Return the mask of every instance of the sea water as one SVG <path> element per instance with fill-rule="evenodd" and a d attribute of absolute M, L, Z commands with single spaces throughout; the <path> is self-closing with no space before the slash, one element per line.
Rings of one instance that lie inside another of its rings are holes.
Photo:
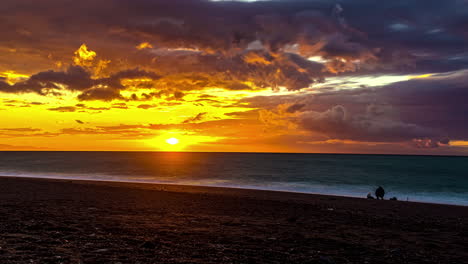
<path fill-rule="evenodd" d="M 0 176 L 6 176 L 114 181 L 159 183 L 242 188 L 285 191 L 359 197 L 366 197 L 367 193 L 374 191 L 377 186 L 382 186 L 386 191 L 386 199 L 394 196 L 401 200 L 462 205 L 468 206 L 468 157 L 423 156 L 366 155 L 310 154 L 228 153 L 142 152 L 0 152 Z"/>

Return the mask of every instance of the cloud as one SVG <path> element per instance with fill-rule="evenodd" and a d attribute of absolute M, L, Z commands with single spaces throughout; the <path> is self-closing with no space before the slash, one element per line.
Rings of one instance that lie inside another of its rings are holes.
<path fill-rule="evenodd" d="M 74 64 L 85 67 L 91 67 L 94 60 L 97 54 L 93 51 L 89 50 L 86 44 L 82 44 L 79 49 L 75 52 L 73 59 Z"/>
<path fill-rule="evenodd" d="M 40 37 L 39 30 L 48 25 L 49 39 L 41 39 L 37 46 L 42 49 L 53 50 L 56 46 L 67 47 L 72 43 L 76 46 L 73 36 L 80 34 L 80 38 L 93 41 L 100 51 L 112 46 L 106 53 L 113 55 L 112 62 L 124 48 L 128 52 L 143 43 L 151 43 L 154 49 L 190 49 L 213 53 L 231 53 L 253 47 L 253 43 L 263 43 L 255 46 L 274 52 L 280 52 L 285 46 L 299 44 L 298 50 L 304 55 L 333 52 L 330 35 L 341 34 L 351 46 L 360 46 L 359 51 L 368 48 L 371 53 L 382 46 L 391 53 L 398 47 L 410 44 L 412 49 L 422 49 L 422 42 L 442 49 L 453 48 L 452 43 L 462 43 L 463 39 L 457 37 L 464 22 L 465 12 L 453 14 L 452 10 L 463 10 L 466 4 L 462 1 L 450 0 L 443 3 L 431 0 L 430 4 L 424 5 L 412 2 L 402 4 L 389 2 L 378 6 L 367 0 L 347 1 L 339 5 L 325 0 L 297 1 L 259 1 L 254 3 L 230 2 L 217 2 L 197 0 L 187 1 L 175 0 L 170 3 L 164 0 L 147 1 L 143 0 L 129 1 L 104 0 L 99 3 L 88 0 L 67 4 L 52 0 L 42 1 L 40 6 L 35 4 L 16 4 L 25 0 L 6 0 L 3 13 L 29 14 L 2 22 L 6 36 L 17 39 L 22 48 Z M 393 31 L 390 25 L 399 24 L 411 25 L 409 32 Z M 426 34 L 438 28 L 444 29 L 435 34 Z M 439 13 L 439 19 L 433 19 L 429 14 Z M 151 51 L 147 44 L 142 51 Z M 127 9 L 131 3 L 132 9 L 130 14 Z M 108 11 L 108 7 L 112 7 L 112 12 Z M 125 15 L 125 20 L 119 19 Z M 188 14 L 185 10 L 192 10 Z"/>
<path fill-rule="evenodd" d="M 61 129 L 59 135 L 110 135 L 120 139 L 131 139 L 154 138 L 158 133 L 158 131 L 152 129 L 148 126 L 142 125 L 118 125 L 116 126 L 104 126 L 81 128 L 65 128 Z"/>
<path fill-rule="evenodd" d="M 78 109 L 76 107 L 70 106 L 65 106 L 63 107 L 49 108 L 48 110 L 52 111 L 65 112 L 74 112 Z"/>
<path fill-rule="evenodd" d="M 285 87 L 290 90 L 297 90 L 309 87 L 324 78 L 327 67 L 308 60 L 308 56 L 317 55 L 345 61 L 360 59 L 362 64 L 375 52 L 373 47 L 345 22 L 346 7 L 338 8 L 324 1 L 300 2 L 265 2 L 261 3 L 215 2 L 196 0 L 190 2 L 177 0 L 170 3 L 162 0 L 148 1 L 140 0 L 132 1 L 133 11 L 129 16 L 126 1 L 105 0 L 98 4 L 88 0 L 65 5 L 54 0 L 45 0 L 40 6 L 29 3 L 20 9 L 18 4 L 6 5 L 4 13 L 28 13 L 26 17 L 11 18 L 8 27 L 2 28 L 6 35 L 16 39 L 20 47 L 36 50 L 45 56 L 59 59 L 62 64 L 69 55 L 66 50 L 74 49 L 78 46 L 71 36 L 79 36 L 83 43 L 74 53 L 73 65 L 83 67 L 94 77 L 101 77 L 103 72 L 122 71 L 126 68 L 139 66 L 149 69 L 153 69 L 163 77 L 160 83 L 181 87 L 188 82 L 196 81 L 199 76 L 207 77 L 205 83 L 196 83 L 191 89 L 209 86 L 237 90 L 241 89 Z M 48 31 L 48 38 L 39 38 L 34 32 Z M 74 89 L 92 88 L 84 83 Z M 40 91 L 44 88 L 40 85 L 31 91 Z M 189 14 L 185 13 L 188 7 L 193 11 Z M 17 29 L 27 33 L 18 35 Z M 128 18 L 124 21 L 119 19 L 124 15 Z M 106 12 L 111 5 L 113 12 Z M 30 46 L 40 41 L 40 45 Z M 90 78 L 84 78 L 88 83 Z M 66 14 L 66 18 L 59 14 Z"/>
<path fill-rule="evenodd" d="M 334 74 L 356 74 L 374 72 L 428 71 L 468 66 L 468 56 L 462 54 L 467 42 L 466 36 L 459 32 L 460 25 L 464 25 L 463 13 L 454 16 L 450 10 L 463 10 L 461 1 L 447 1 L 443 4 L 433 1 L 428 5 L 385 3 L 377 7 L 367 0 L 349 1 L 339 5 L 322 0 L 302 1 L 217 2 L 196 0 L 190 2 L 178 0 L 169 2 L 161 0 L 148 1 L 142 0 L 131 1 L 132 13 L 127 12 L 129 0 L 119 1 L 105 0 L 98 3 L 89 0 L 66 4 L 51 0 L 45 0 L 38 4 L 6 4 L 2 12 L 29 15 L 9 18 L 0 28 L 7 39 L 13 39 L 20 50 L 32 50 L 48 58 L 50 65 L 58 60 L 64 64 L 74 51 L 73 65 L 83 67 L 94 79 L 136 67 L 152 70 L 160 76 L 153 85 L 158 90 L 199 90 L 209 87 L 218 87 L 232 90 L 285 87 L 290 90 L 300 90 L 311 86 Z M 0 91 L 28 91 L 46 93 L 41 81 L 28 83 L 27 87 L 11 87 L 0 81 Z M 74 86 L 70 82 L 62 83 L 76 90 L 99 88 L 87 85 L 89 78 L 82 78 L 83 84 Z M 119 87 L 119 81 L 109 79 L 93 82 L 93 85 L 108 85 Z M 410 25 L 408 33 L 389 29 L 396 24 Z M 427 16 L 435 11 L 439 12 L 441 18 L 435 21 Z M 314 62 L 307 59 L 314 56 L 322 58 L 322 63 Z M 48 31 L 48 38 L 41 38 L 36 32 Z M 49 72 L 56 78 L 65 78 L 57 72 Z M 81 36 L 79 44 L 70 36 Z M 81 97 L 92 97 L 94 90 Z M 106 98 L 120 99 L 107 93 Z M 54 81 L 47 79 L 54 90 Z M 189 15 L 183 10 L 193 10 Z M 392 10 L 392 15 L 388 15 L 387 10 Z M 108 13 L 110 5 L 113 11 Z M 121 20 L 122 15 L 128 19 Z"/>
<path fill-rule="evenodd" d="M 261 120 L 271 125 L 286 127 L 292 122 L 313 133 L 319 133 L 331 139 L 350 140 L 365 142 L 369 141 L 395 143 L 404 142 L 418 148 L 445 145 L 453 140 L 467 140 L 468 128 L 465 114 L 468 110 L 463 100 L 468 97 L 467 75 L 466 70 L 429 75 L 422 78 L 416 78 L 379 87 L 368 87 L 346 90 L 331 90 L 317 91 L 313 93 L 273 96 L 267 96 L 246 98 L 239 101 L 247 107 L 256 107 L 265 109 L 262 117 L 269 117 Z"/>
<path fill-rule="evenodd" d="M 129 108 L 127 104 L 125 103 L 114 103 L 111 105 L 113 109 L 127 109 Z"/>
<path fill-rule="evenodd" d="M 62 89 L 61 85 L 65 86 L 70 90 L 83 90 L 93 86 L 93 82 L 91 76 L 86 70 L 78 66 L 70 66 L 65 72 L 57 72 L 52 70 L 38 73 L 31 76 L 26 80 L 18 82 L 12 85 L 0 82 L 0 91 L 10 93 L 17 93 L 34 92 L 43 95 Z"/>
<path fill-rule="evenodd" d="M 99 100 L 104 101 L 120 100 L 124 100 L 125 98 L 120 94 L 119 90 L 117 90 L 109 88 L 91 88 L 78 95 L 78 99 L 81 101 Z"/>
<path fill-rule="evenodd" d="M 50 137 L 57 136 L 57 134 L 46 131 L 42 130 L 44 129 L 25 127 L 22 127 L 18 128 L 0 128 L 0 138 L 9 138 L 30 137 Z"/>
<path fill-rule="evenodd" d="M 413 139 L 412 142 L 413 145 L 418 148 L 437 148 L 441 146 L 447 145 L 451 142 L 450 141 L 448 138 L 436 139 L 427 138 L 423 138 L 421 139 Z"/>
<path fill-rule="evenodd" d="M 42 129 L 34 128 L 0 128 L 0 131 L 17 132 L 37 132 L 42 131 Z"/>
<path fill-rule="evenodd" d="M 145 49 L 152 49 L 153 47 L 150 43 L 146 42 L 143 42 L 136 46 L 136 49 L 140 50 Z"/>
<path fill-rule="evenodd" d="M 201 90 L 212 87 L 223 88 L 229 90 L 244 90 L 277 88 L 283 86 L 290 90 L 297 90 L 308 87 L 323 79 L 322 66 L 314 62 L 305 59 L 295 54 L 278 54 L 273 56 L 265 52 L 253 51 L 243 51 L 228 57 L 222 54 L 210 54 L 202 53 L 173 56 L 164 56 L 156 57 L 157 65 L 157 69 L 163 77 L 156 82 L 157 87 L 163 87 L 176 88 L 179 90 Z M 268 57 L 269 63 L 258 63 L 259 59 Z M 252 58 L 248 59 L 248 56 L 255 56 L 257 61 L 254 63 Z"/>
<path fill-rule="evenodd" d="M 84 104 L 77 104 L 74 106 L 62 106 L 51 108 L 46 109 L 50 111 L 64 112 L 62 113 L 77 112 L 75 111 L 82 112 L 89 112 L 94 113 L 97 111 L 99 112 L 112 109 L 110 108 L 112 107 L 93 107 L 87 106 Z"/>
<path fill-rule="evenodd" d="M 207 114 L 207 112 L 201 112 L 203 113 L 199 113 L 195 116 L 187 119 L 182 122 L 184 123 L 191 123 L 200 121 L 204 119 Z"/>
<path fill-rule="evenodd" d="M 140 106 L 139 104 L 137 108 L 141 109 L 145 109 L 145 110 L 157 107 L 156 105 L 142 104 Z"/>
<path fill-rule="evenodd" d="M 255 124 L 266 123 L 265 133 L 288 135 L 288 143 L 296 138 L 309 144 L 301 133 L 337 144 L 345 142 L 376 142 L 380 144 L 407 144 L 417 148 L 427 148 L 445 145 L 453 140 L 467 140 L 468 128 L 466 120 L 467 76 L 468 62 L 467 1 L 451 0 L 443 1 L 429 0 L 422 4 L 416 1 L 387 1 L 377 5 L 371 0 L 342 1 L 338 4 L 327 0 L 291 0 L 243 2 L 239 1 L 171 0 L 133 0 L 71 1 L 47 0 L 41 1 L 5 0 L 0 11 L 0 54 L 0 92 L 14 94 L 33 93 L 58 99 L 72 93 L 81 101 L 94 100 L 113 102 L 104 107 L 52 105 L 50 111 L 100 111 L 131 106 L 130 101 L 139 101 L 138 108 L 168 107 L 188 104 L 200 107 L 206 103 L 213 107 L 236 107 L 237 113 L 225 114 L 236 119 L 217 124 L 236 126 L 236 120 L 244 118 Z M 352 82 L 352 77 L 367 76 L 393 77 L 424 74 L 430 77 L 377 86 L 370 82 L 362 86 Z M 193 120 L 183 124 L 158 127 L 216 130 L 204 127 L 214 123 Z M 224 94 L 250 94 L 244 99 L 205 96 L 196 98 L 197 94 L 210 93 L 220 87 Z M 330 80 L 344 80 L 351 80 L 346 87 L 354 89 L 340 90 L 346 85 L 322 84 Z M 31 105 L 23 102 L 3 102 L 7 107 Z M 243 107 L 253 111 L 246 113 L 238 110 Z M 267 96 L 266 89 L 278 91 Z M 255 91 L 264 96 L 253 97 Z M 84 133 L 90 131 L 78 130 L 73 133 Z M 103 133 L 98 127 L 95 133 Z"/>
<path fill-rule="evenodd" d="M 289 107 L 285 110 L 289 113 L 294 113 L 298 111 L 299 111 L 306 106 L 306 104 L 300 103 L 295 103 L 295 104 L 288 106 Z"/>
<path fill-rule="evenodd" d="M 391 115 L 387 115 L 385 106 L 369 105 L 364 113 L 360 114 L 350 115 L 343 106 L 337 105 L 323 112 L 307 111 L 302 113 L 299 118 L 301 124 L 305 129 L 323 134 L 330 139 L 336 139 L 375 142 L 409 142 L 414 143 L 419 142 L 418 147 L 435 147 L 444 144 L 448 144 L 448 139 L 440 137 L 441 135 L 429 128 L 423 127 L 392 118 Z"/>
<path fill-rule="evenodd" d="M 54 71 L 52 70 L 38 73 L 33 75 L 26 80 L 10 85 L 4 82 L 0 82 L 0 91 L 10 93 L 19 93 L 34 92 L 43 95 L 59 95 L 61 91 L 65 90 L 76 91 L 82 91 L 78 98 L 80 100 L 96 100 L 109 101 L 117 99 L 124 100 L 124 98 L 119 92 L 128 88 L 121 82 L 127 79 L 150 78 L 158 78 L 157 74 L 136 68 L 117 72 L 108 77 L 94 79 L 89 71 L 80 66 L 71 66 L 65 71 Z M 178 99 L 184 95 L 177 93 Z"/>

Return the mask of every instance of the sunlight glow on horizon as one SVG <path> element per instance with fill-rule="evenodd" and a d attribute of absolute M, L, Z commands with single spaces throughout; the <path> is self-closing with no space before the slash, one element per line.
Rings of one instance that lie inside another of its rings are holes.
<path fill-rule="evenodd" d="M 175 145 L 179 143 L 179 140 L 176 138 L 170 138 L 166 140 L 167 143 L 171 145 Z"/>

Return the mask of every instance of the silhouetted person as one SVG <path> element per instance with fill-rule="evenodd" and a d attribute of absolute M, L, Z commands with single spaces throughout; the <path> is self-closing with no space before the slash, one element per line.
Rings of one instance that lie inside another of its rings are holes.
<path fill-rule="evenodd" d="M 370 191 L 367 195 L 367 199 L 376 199 L 371 195 Z"/>
<path fill-rule="evenodd" d="M 388 200 L 397 201 L 398 200 L 397 197 L 393 197 Z"/>
<path fill-rule="evenodd" d="M 383 200 L 384 199 L 385 191 L 380 185 L 376 190 L 375 193 L 376 198 L 379 199 Z"/>

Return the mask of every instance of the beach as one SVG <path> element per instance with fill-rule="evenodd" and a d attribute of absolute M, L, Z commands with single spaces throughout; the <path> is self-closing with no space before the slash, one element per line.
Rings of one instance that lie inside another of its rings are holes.
<path fill-rule="evenodd" d="M 320 195 L 238 189 L 133 183 L 0 177 L 0 263 L 377 263 L 466 263 L 468 256 L 468 207 L 397 201 L 383 201 Z"/>

